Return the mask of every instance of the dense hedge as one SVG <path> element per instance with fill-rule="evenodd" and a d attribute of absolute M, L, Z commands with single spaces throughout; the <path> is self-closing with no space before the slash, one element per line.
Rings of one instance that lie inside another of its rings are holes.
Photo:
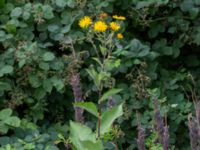
<path fill-rule="evenodd" d="M 98 119 L 85 111 L 81 121 L 78 115 L 74 119 L 74 112 L 82 114 L 82 109 L 73 106 L 74 99 L 81 97 L 87 102 L 92 102 L 97 105 L 100 97 L 110 89 L 113 94 L 106 97 L 101 107 L 102 111 L 107 110 L 111 102 L 117 108 L 121 108 L 123 102 L 123 116 L 113 109 L 109 112 L 115 114 L 114 119 L 118 118 L 113 125 L 112 132 L 104 135 L 103 145 L 105 149 L 115 149 L 116 145 L 120 149 L 132 150 L 137 148 L 137 126 L 139 122 L 145 131 L 146 148 L 155 150 L 162 149 L 158 142 L 154 125 L 156 121 L 154 117 L 155 107 L 153 99 L 158 98 L 159 110 L 164 121 L 169 127 L 169 141 L 170 149 L 185 150 L 190 149 L 190 145 L 188 125 L 188 115 L 194 112 L 193 101 L 198 100 L 200 81 L 199 75 L 200 71 L 199 51 L 200 39 L 200 0 L 105 0 L 33 0 L 0 0 L 0 110 L 0 130 L 1 134 L 0 143 L 2 150 L 27 149 L 40 149 L 51 150 L 72 147 L 75 133 L 80 133 L 69 127 L 75 125 L 77 129 L 80 124 L 70 121 L 75 119 L 94 129 Z M 120 31 L 123 35 L 123 39 L 114 38 L 106 44 L 97 38 L 93 31 L 81 28 L 79 20 L 84 16 L 90 16 L 95 22 L 103 12 L 109 23 L 114 15 L 126 16 L 126 20 L 120 23 Z M 108 47 L 113 49 L 110 53 L 104 53 Z M 85 136 L 85 132 L 80 130 L 81 136 Z M 73 48 L 77 52 L 74 58 Z M 72 138 L 69 138 L 69 130 L 74 133 L 70 133 Z M 96 54 L 95 47 L 98 52 L 100 56 Z M 103 63 L 103 70 L 101 66 L 101 59 Z M 94 111 L 92 115 L 98 115 Z M 107 46 L 102 47 L 103 43 Z"/>

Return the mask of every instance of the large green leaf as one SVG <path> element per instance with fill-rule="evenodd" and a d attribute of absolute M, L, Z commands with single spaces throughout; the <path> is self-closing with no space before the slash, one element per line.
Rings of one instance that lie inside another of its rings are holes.
<path fill-rule="evenodd" d="M 124 48 L 127 49 L 128 49 L 127 57 L 143 57 L 149 54 L 150 48 L 148 45 L 145 45 L 141 43 L 138 39 L 135 39 L 131 40 L 129 44 Z"/>
<path fill-rule="evenodd" d="M 116 89 L 114 88 L 107 91 L 107 92 L 103 94 L 103 96 L 99 99 L 99 103 L 100 103 L 108 99 L 109 97 L 122 91 L 122 89 Z"/>
<path fill-rule="evenodd" d="M 40 86 L 39 88 L 36 88 L 33 94 L 33 96 L 37 99 L 42 99 L 46 94 L 46 92 L 44 88 Z"/>
<path fill-rule="evenodd" d="M 4 109 L 0 111 L 0 120 L 4 120 L 9 117 L 10 117 L 12 113 L 12 109 L 8 108 L 6 109 Z"/>
<path fill-rule="evenodd" d="M 56 146 L 52 145 L 47 145 L 44 150 L 59 150 Z"/>
<path fill-rule="evenodd" d="M 5 133 L 7 133 L 9 129 L 9 127 L 19 127 L 20 125 L 20 120 L 19 118 L 15 116 L 11 116 L 12 114 L 12 109 L 8 108 L 6 109 L 4 109 L 0 111 L 0 132 Z"/>
<path fill-rule="evenodd" d="M 0 77 L 1 77 L 5 74 L 9 74 L 13 72 L 13 67 L 9 65 L 7 65 L 3 66 L 0 70 Z"/>
<path fill-rule="evenodd" d="M 32 86 L 32 87 L 36 88 L 40 86 L 41 85 L 41 81 L 36 75 L 32 74 L 28 77 L 29 82 Z"/>
<path fill-rule="evenodd" d="M 75 0 L 64 0 L 67 2 L 67 6 L 71 8 L 74 8 L 75 4 L 76 4 Z"/>
<path fill-rule="evenodd" d="M 40 68 L 46 71 L 50 70 L 49 69 L 49 64 L 46 62 L 41 62 L 39 65 Z"/>
<path fill-rule="evenodd" d="M 64 0 L 57 0 L 55 1 L 57 6 L 60 7 L 65 7 L 66 5 L 66 1 Z"/>
<path fill-rule="evenodd" d="M 51 52 L 46 52 L 43 56 L 43 60 L 46 61 L 52 61 L 55 57 L 55 55 Z"/>
<path fill-rule="evenodd" d="M 70 139 L 72 142 L 74 147 L 78 150 L 94 150 L 94 146 L 96 150 L 103 150 L 103 146 L 101 142 L 102 141 L 96 140 L 96 138 L 95 133 L 88 127 L 79 123 L 77 123 L 70 121 Z"/>
<path fill-rule="evenodd" d="M 6 35 L 5 31 L 0 30 L 0 42 L 2 42 L 6 40 Z"/>
<path fill-rule="evenodd" d="M 90 128 L 82 124 L 71 121 L 70 122 L 70 137 L 74 137 L 82 141 L 86 141 L 87 140 L 95 142 L 96 138 L 95 135 Z"/>
<path fill-rule="evenodd" d="M 194 2 L 191 0 L 183 0 L 183 1 L 180 6 L 181 10 L 183 11 L 187 11 L 191 10 L 194 6 Z"/>
<path fill-rule="evenodd" d="M 20 125 L 20 119 L 18 117 L 14 116 L 13 116 L 11 117 L 10 117 L 3 121 L 4 123 L 10 126 L 15 127 L 19 127 Z"/>
<path fill-rule="evenodd" d="M 45 79 L 47 80 L 43 80 L 43 87 L 46 91 L 50 93 L 52 91 L 53 85 L 51 79 Z"/>
<path fill-rule="evenodd" d="M 48 5 L 44 5 L 43 8 L 44 18 L 47 19 L 52 19 L 54 17 L 53 8 L 52 7 Z"/>
<path fill-rule="evenodd" d="M 64 84 L 62 80 L 54 76 L 54 77 L 51 78 L 52 85 L 58 90 L 56 91 L 60 91 L 64 86 Z"/>
<path fill-rule="evenodd" d="M 35 149 L 36 147 L 34 143 L 26 143 L 23 148 L 29 150 Z M 47 150 L 51 150 L 49 149 L 44 149 Z M 57 150 L 58 150 L 58 149 L 57 148 Z"/>
<path fill-rule="evenodd" d="M 88 150 L 94 150 L 95 147 L 95 150 L 104 150 L 102 143 L 99 139 L 98 141 L 94 142 L 90 141 L 83 141 L 81 142 L 85 149 L 83 150 L 87 149 Z"/>
<path fill-rule="evenodd" d="M 16 8 L 12 10 L 11 14 L 11 18 L 12 17 L 18 18 L 22 13 L 22 8 L 20 7 L 16 7 Z"/>
<path fill-rule="evenodd" d="M 122 104 L 118 105 L 120 106 L 116 106 L 109 110 L 105 111 L 102 115 L 101 119 L 100 134 L 102 135 L 109 131 L 112 125 L 115 120 L 116 119 L 122 115 L 123 113 Z"/>
<path fill-rule="evenodd" d="M 0 122 L 0 133 L 7 133 L 9 129 L 10 128 L 1 121 Z"/>
<path fill-rule="evenodd" d="M 96 72 L 94 68 L 90 68 L 85 70 L 87 71 L 87 72 L 93 80 L 95 84 L 97 87 L 98 89 L 100 85 L 100 83 L 99 76 L 97 72 Z"/>
<path fill-rule="evenodd" d="M 0 80 L 0 91 L 7 91 L 11 90 L 11 85 L 10 84 L 6 82 L 1 82 Z"/>
<path fill-rule="evenodd" d="M 96 105 L 92 102 L 78 102 L 74 104 L 74 106 L 79 107 L 84 109 L 95 116 L 98 117 L 98 113 Z"/>

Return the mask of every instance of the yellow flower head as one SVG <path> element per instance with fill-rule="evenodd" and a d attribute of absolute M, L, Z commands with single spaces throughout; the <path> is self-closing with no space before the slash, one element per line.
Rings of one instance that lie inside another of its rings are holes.
<path fill-rule="evenodd" d="M 120 33 L 118 33 L 117 36 L 118 39 L 123 39 L 123 35 Z"/>
<path fill-rule="evenodd" d="M 121 16 L 113 15 L 113 19 L 120 20 L 125 20 L 127 19 L 123 16 Z"/>
<path fill-rule="evenodd" d="M 94 27 L 94 31 L 102 32 L 106 31 L 108 27 L 104 21 L 97 21 L 96 23 L 95 21 Z"/>
<path fill-rule="evenodd" d="M 93 23 L 92 22 L 92 21 L 90 17 L 88 16 L 84 16 L 84 17 L 80 19 L 79 24 L 80 27 L 82 28 L 86 28 Z"/>
<path fill-rule="evenodd" d="M 120 25 L 115 22 L 111 22 L 110 24 L 110 28 L 114 31 L 118 31 L 120 29 Z"/>

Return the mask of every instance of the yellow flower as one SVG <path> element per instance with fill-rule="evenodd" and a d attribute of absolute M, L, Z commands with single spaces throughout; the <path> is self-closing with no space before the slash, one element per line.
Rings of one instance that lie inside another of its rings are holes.
<path fill-rule="evenodd" d="M 110 28 L 114 31 L 118 31 L 120 29 L 120 25 L 115 22 L 111 22 L 110 24 Z"/>
<path fill-rule="evenodd" d="M 118 33 L 117 36 L 118 39 L 123 39 L 123 35 L 120 33 Z"/>
<path fill-rule="evenodd" d="M 94 31 L 102 32 L 106 31 L 108 27 L 105 22 L 101 21 L 97 21 L 96 23 L 95 21 L 94 27 Z"/>
<path fill-rule="evenodd" d="M 84 16 L 84 17 L 80 19 L 79 24 L 80 27 L 82 28 L 86 28 L 93 23 L 92 22 L 92 21 L 90 17 L 88 16 Z"/>
<path fill-rule="evenodd" d="M 113 15 L 113 19 L 120 20 L 125 20 L 127 19 L 123 16 L 121 16 Z"/>

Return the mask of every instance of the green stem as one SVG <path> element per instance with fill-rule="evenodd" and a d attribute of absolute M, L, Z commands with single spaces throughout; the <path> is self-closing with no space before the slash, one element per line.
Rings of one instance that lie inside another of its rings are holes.
<path fill-rule="evenodd" d="M 101 125 L 101 102 L 100 104 L 98 100 L 98 121 L 97 134 L 97 138 L 100 139 L 100 135 Z M 102 89 L 102 85 L 101 83 L 99 89 L 98 87 L 99 91 L 99 100 L 101 98 L 102 94 L 101 95 Z"/>
<path fill-rule="evenodd" d="M 98 118 L 98 124 L 97 135 L 97 139 L 100 139 L 100 135 L 101 121 L 101 109 L 99 109 Z"/>
<path fill-rule="evenodd" d="M 100 55 L 99 54 L 96 46 L 92 40 L 90 40 L 90 42 L 92 45 L 96 53 L 98 58 L 100 59 Z"/>

